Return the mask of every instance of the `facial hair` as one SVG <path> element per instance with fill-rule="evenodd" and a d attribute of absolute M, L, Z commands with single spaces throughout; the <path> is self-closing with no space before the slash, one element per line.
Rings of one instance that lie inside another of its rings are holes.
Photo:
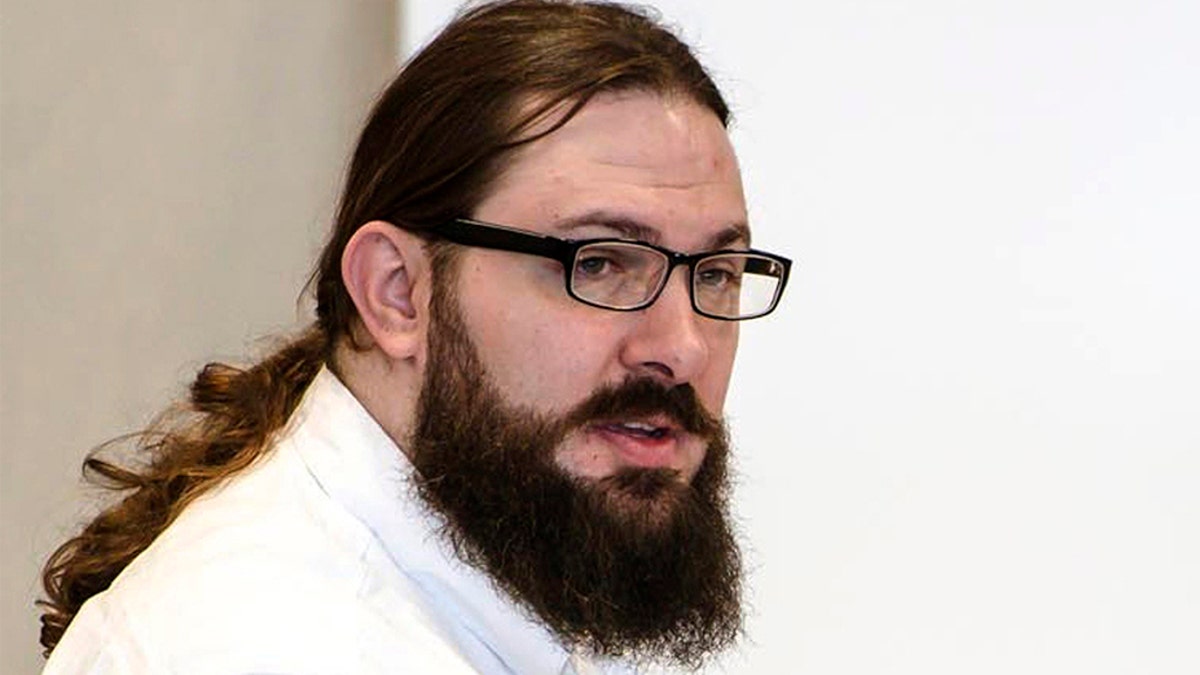
<path fill-rule="evenodd" d="M 727 511 L 729 445 L 725 426 L 703 408 L 690 385 L 668 387 L 653 379 L 634 379 L 601 389 L 565 415 L 551 416 L 508 404 L 490 380 L 463 323 L 450 283 L 435 283 L 426 374 L 418 404 L 417 424 L 408 445 L 415 467 L 417 493 L 443 521 L 443 533 L 461 559 L 488 574 L 499 588 L 533 613 L 569 647 L 582 647 L 597 655 L 698 668 L 710 656 L 730 646 L 741 633 L 741 561 Z M 707 441 L 705 458 L 689 485 L 671 469 L 631 467 L 599 480 L 571 477 L 554 462 L 554 451 L 568 434 L 598 421 L 663 413 L 689 433 Z"/>

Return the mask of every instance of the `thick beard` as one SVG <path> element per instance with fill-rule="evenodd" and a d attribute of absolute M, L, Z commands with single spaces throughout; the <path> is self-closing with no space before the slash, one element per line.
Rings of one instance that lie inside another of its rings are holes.
<path fill-rule="evenodd" d="M 569 647 L 581 647 L 601 656 L 666 662 L 697 669 L 710 656 L 732 645 L 741 633 L 741 561 L 727 511 L 729 446 L 724 425 L 705 411 L 689 385 L 668 388 L 650 379 L 633 380 L 599 391 L 565 416 L 551 417 L 509 405 L 488 378 L 464 326 L 448 283 L 436 283 L 426 375 L 419 402 L 417 424 L 409 445 L 417 472 L 416 487 L 423 500 L 442 518 L 444 533 L 461 559 L 487 573 L 502 590 L 529 609 Z M 708 441 L 705 459 L 689 486 L 673 470 L 629 468 L 597 481 L 571 477 L 554 463 L 554 452 L 567 434 L 605 416 L 665 412 L 686 430 Z"/>

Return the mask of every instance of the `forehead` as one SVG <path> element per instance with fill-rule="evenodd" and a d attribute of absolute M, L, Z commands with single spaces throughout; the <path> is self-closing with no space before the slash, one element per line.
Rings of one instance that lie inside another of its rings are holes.
<path fill-rule="evenodd" d="M 698 247 L 721 231 L 746 228 L 746 212 L 738 164 L 726 132 L 714 112 L 686 98 L 636 91 L 598 95 L 561 128 L 517 150 L 474 214 L 477 218 L 538 231 L 570 234 L 562 230 L 579 230 L 578 236 L 606 236 L 605 225 L 619 222 L 643 224 L 659 242 L 682 250 Z"/>

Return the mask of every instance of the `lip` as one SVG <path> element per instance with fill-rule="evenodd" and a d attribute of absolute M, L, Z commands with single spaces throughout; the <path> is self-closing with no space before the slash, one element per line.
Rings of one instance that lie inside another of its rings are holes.
<path fill-rule="evenodd" d="M 629 466 L 648 468 L 671 468 L 676 463 L 681 439 L 681 432 L 677 427 L 654 420 L 635 420 L 665 429 L 665 433 L 657 437 L 639 435 L 620 430 L 619 422 L 593 424 L 589 429 L 589 432 L 614 448 L 623 463 Z"/>

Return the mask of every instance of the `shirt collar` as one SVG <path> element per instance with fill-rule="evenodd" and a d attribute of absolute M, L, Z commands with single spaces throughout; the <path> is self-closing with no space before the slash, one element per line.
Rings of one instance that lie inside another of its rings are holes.
<path fill-rule="evenodd" d="M 428 594 L 432 605 L 449 614 L 450 629 L 464 655 L 476 662 L 498 659 L 504 667 L 515 672 L 561 672 L 570 656 L 543 625 L 533 620 L 503 592 L 498 590 L 484 573 L 459 561 L 439 531 L 441 523 L 414 494 L 410 478 L 414 469 L 405 455 L 334 373 L 323 367 L 314 379 L 288 425 L 287 434 L 294 438 L 305 463 L 324 491 L 372 531 L 398 567 Z"/>

